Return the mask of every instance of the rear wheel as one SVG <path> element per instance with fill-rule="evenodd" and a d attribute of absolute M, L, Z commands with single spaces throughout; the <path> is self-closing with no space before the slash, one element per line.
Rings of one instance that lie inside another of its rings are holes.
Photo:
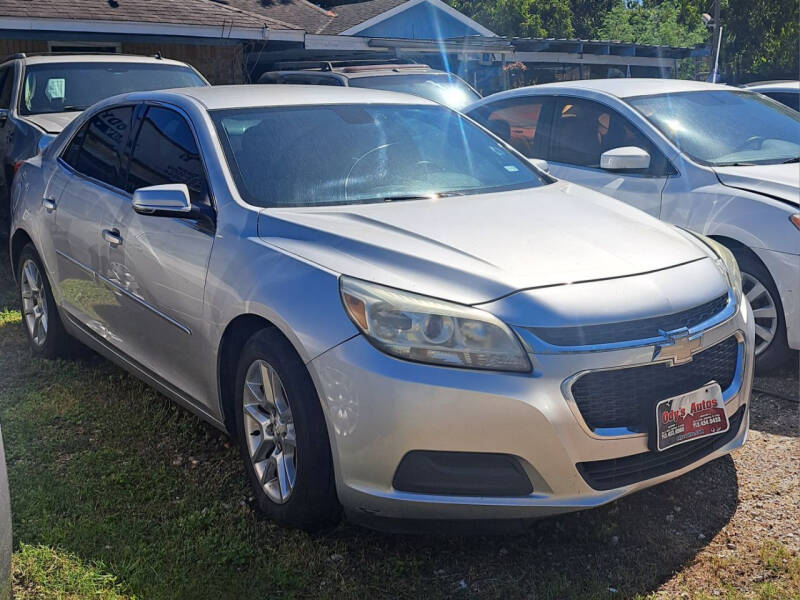
<path fill-rule="evenodd" d="M 318 396 L 306 368 L 292 346 L 276 329 L 268 328 L 253 335 L 244 347 L 237 370 L 236 420 L 240 451 L 259 508 L 263 514 L 284 526 L 312 531 L 336 523 L 340 510 L 336 494 L 328 434 Z"/>
<path fill-rule="evenodd" d="M 784 313 L 777 287 L 769 273 L 762 263 L 746 251 L 734 249 L 733 252 L 739 265 L 742 275 L 743 293 L 751 305 L 755 322 L 755 345 L 756 367 L 758 371 L 765 372 L 782 366 L 790 357 L 790 350 L 788 346 Z"/>
<path fill-rule="evenodd" d="M 52 293 L 50 284 L 40 258 L 32 244 L 28 244 L 21 250 L 17 266 L 19 292 L 23 326 L 34 354 L 46 358 L 54 358 L 66 356 L 74 349 L 75 341 L 64 329 Z"/>

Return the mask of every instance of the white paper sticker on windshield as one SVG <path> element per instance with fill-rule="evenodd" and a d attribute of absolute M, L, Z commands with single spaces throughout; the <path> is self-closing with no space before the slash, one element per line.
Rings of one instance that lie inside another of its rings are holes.
<path fill-rule="evenodd" d="M 512 172 L 518 172 L 519 170 L 516 166 L 510 165 L 505 165 L 504 167 L 507 171 Z"/>

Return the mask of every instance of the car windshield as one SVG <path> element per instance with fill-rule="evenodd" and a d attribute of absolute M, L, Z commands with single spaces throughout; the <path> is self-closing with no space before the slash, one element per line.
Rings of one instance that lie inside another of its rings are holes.
<path fill-rule="evenodd" d="M 457 77 L 443 73 L 435 73 L 431 74 L 406 74 L 358 77 L 349 80 L 349 86 L 406 93 L 423 97 L 458 110 L 480 99 L 479 95 Z"/>
<path fill-rule="evenodd" d="M 328 105 L 318 106 L 230 109 L 211 112 L 242 196 L 251 204 L 264 207 L 281 206 L 309 206 L 398 201 L 449 195 L 462 195 L 536 187 L 551 180 L 542 177 L 524 160 L 511 153 L 498 141 L 454 111 L 440 106 L 390 105 Z"/>
<path fill-rule="evenodd" d="M 24 87 L 19 109 L 21 114 L 29 115 L 83 110 L 103 99 L 126 92 L 208 85 L 194 70 L 186 66 L 167 64 L 151 64 L 127 62 L 112 63 L 108 62 L 48 63 L 28 65 L 25 70 Z"/>
<path fill-rule="evenodd" d="M 800 157 L 800 114 L 752 92 L 719 90 L 675 93 L 628 98 L 627 102 L 637 109 L 682 151 L 699 162 L 713 166 L 776 164 Z"/>

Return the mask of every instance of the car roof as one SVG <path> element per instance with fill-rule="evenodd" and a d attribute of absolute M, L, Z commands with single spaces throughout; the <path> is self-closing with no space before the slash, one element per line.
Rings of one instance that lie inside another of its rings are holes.
<path fill-rule="evenodd" d="M 800 91 L 800 81 L 785 80 L 783 81 L 774 81 L 754 82 L 743 86 L 747 89 L 760 90 L 773 90 Z"/>
<path fill-rule="evenodd" d="M 536 93 L 540 91 L 558 91 L 577 90 L 594 91 L 622 98 L 654 94 L 709 90 L 731 90 L 736 89 L 725 85 L 685 80 L 646 78 L 614 78 L 606 79 L 578 80 L 544 84 L 530 86 L 500 93 L 505 96 L 524 95 L 528 93 Z"/>
<path fill-rule="evenodd" d="M 138 92 L 128 95 L 133 100 L 142 99 L 173 98 L 177 96 L 188 97 L 198 102 L 208 110 L 254 107 L 346 104 L 380 104 L 441 106 L 435 102 L 416 96 L 393 92 L 360 88 L 304 85 L 272 85 L 254 84 L 252 85 L 227 85 L 204 87 L 183 88 L 171 90 L 147 92 Z"/>
<path fill-rule="evenodd" d="M 127 63 L 150 64 L 166 64 L 182 66 L 187 66 L 184 62 L 163 58 L 157 58 L 153 56 L 148 56 L 117 54 L 95 54 L 89 53 L 83 54 L 78 53 L 74 54 L 47 54 L 26 56 L 25 58 L 19 57 L 28 65 L 40 64 L 67 63 Z"/>

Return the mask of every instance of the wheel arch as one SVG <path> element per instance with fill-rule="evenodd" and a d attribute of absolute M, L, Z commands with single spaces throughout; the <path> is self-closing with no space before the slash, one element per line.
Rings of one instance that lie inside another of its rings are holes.
<path fill-rule="evenodd" d="M 21 251 L 29 243 L 35 246 L 31 237 L 26 230 L 20 228 L 13 233 L 10 240 L 10 251 L 11 271 L 15 281 L 17 278 L 17 265 Z"/>
<path fill-rule="evenodd" d="M 229 435 L 234 438 L 236 437 L 234 402 L 236 395 L 235 383 L 239 357 L 244 346 L 250 337 L 255 333 L 263 329 L 273 329 L 280 333 L 300 357 L 294 344 L 281 330 L 277 325 L 261 315 L 250 313 L 238 315 L 229 322 L 221 337 L 217 355 L 217 379 L 219 394 L 219 401 L 224 425 Z"/>

